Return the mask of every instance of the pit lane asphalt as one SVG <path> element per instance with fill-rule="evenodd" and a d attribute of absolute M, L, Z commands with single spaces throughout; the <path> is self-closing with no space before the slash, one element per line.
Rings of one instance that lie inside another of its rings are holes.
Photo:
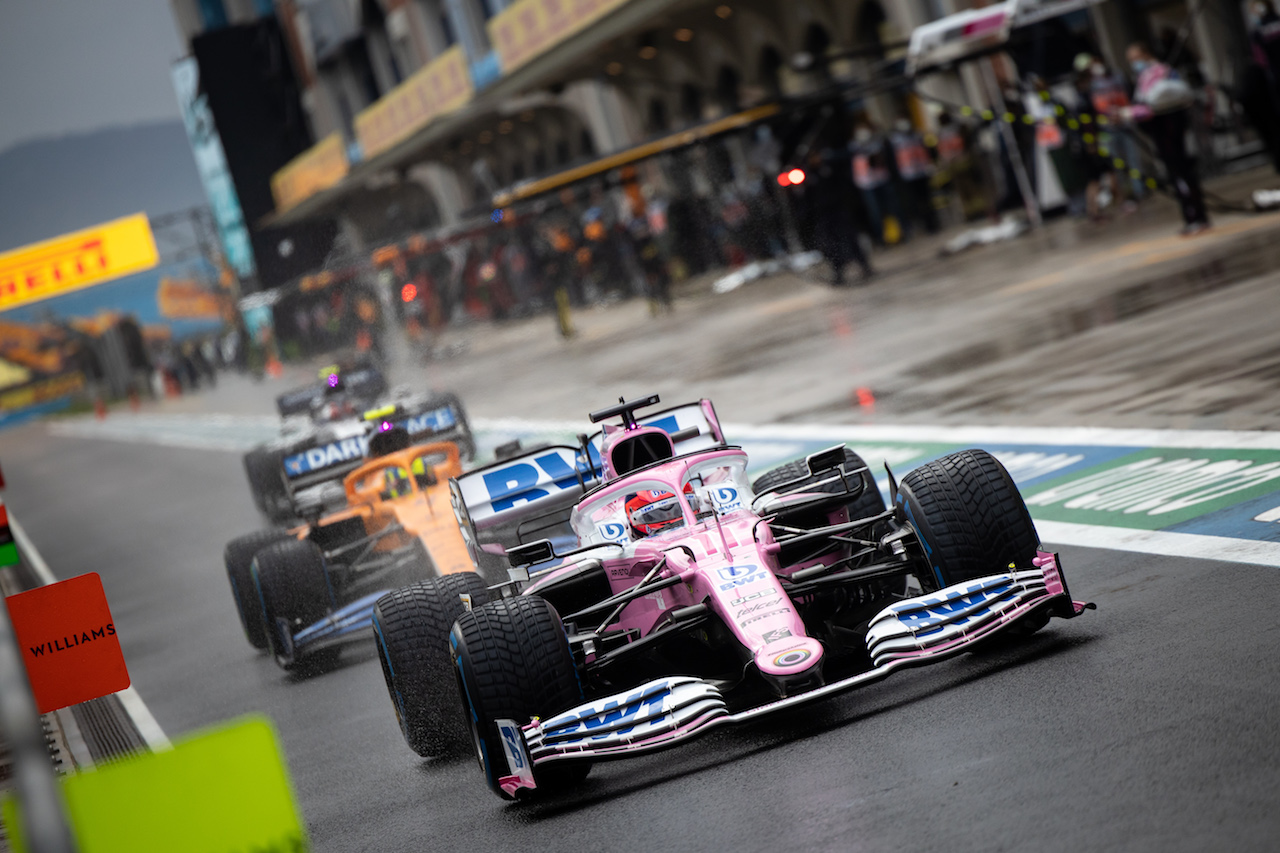
<path fill-rule="evenodd" d="M 1061 550 L 1072 593 L 1099 604 L 1099 611 L 1051 626 L 1020 646 L 897 674 L 884 683 L 741 729 L 723 730 L 677 750 L 597 767 L 584 786 L 558 801 L 539 805 L 506 805 L 486 791 L 471 757 L 435 762 L 421 761 L 403 744 L 372 651 L 346 652 L 338 669 L 307 679 L 293 678 L 250 649 L 240 632 L 220 561 L 226 540 L 257 527 L 237 454 L 49 436 L 39 424 L 0 434 L 7 502 L 60 578 L 97 570 L 103 579 L 135 686 L 171 738 L 249 712 L 266 713 L 278 727 L 305 820 L 316 851 L 551 850 L 1144 850 L 1272 850 L 1280 833 L 1280 661 L 1277 657 L 1280 569 L 1071 548 Z"/>

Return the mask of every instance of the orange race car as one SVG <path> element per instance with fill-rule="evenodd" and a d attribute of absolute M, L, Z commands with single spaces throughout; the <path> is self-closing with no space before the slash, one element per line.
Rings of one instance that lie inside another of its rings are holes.
<path fill-rule="evenodd" d="M 260 531 L 230 541 L 223 555 L 236 607 L 247 638 L 255 648 L 269 650 L 280 665 L 288 670 L 308 658 L 315 662 L 332 661 L 344 644 L 372 637 L 371 616 L 375 601 L 388 590 L 431 577 L 466 572 L 470 583 L 483 591 L 484 583 L 477 574 L 452 508 L 449 480 L 462 474 L 460 451 L 455 441 L 437 441 L 409 446 L 408 432 L 385 419 L 370 425 L 377 432 L 369 439 L 370 460 L 343 478 L 347 507 L 298 528 Z"/>

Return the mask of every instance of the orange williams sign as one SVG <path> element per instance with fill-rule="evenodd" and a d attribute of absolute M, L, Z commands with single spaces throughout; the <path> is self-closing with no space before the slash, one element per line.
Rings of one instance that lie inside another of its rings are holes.
<path fill-rule="evenodd" d="M 126 689 L 131 683 L 99 574 L 89 573 L 71 579 L 10 596 L 5 600 L 40 714 Z"/>

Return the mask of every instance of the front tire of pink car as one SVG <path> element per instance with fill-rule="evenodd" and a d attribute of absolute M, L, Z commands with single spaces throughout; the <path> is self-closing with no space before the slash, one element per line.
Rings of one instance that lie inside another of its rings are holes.
<path fill-rule="evenodd" d="M 550 603 L 536 595 L 499 599 L 461 615 L 454 625 L 450 641 L 456 672 L 479 763 L 491 790 L 505 799 L 510 799 L 498 783 L 509 772 L 496 719 L 512 719 L 522 724 L 534 717 L 548 718 L 583 702 L 583 692 L 562 622 Z M 534 770 L 537 795 L 551 794 L 581 782 L 590 770 L 590 763 L 576 762 Z"/>
<path fill-rule="evenodd" d="M 900 516 L 915 528 L 939 584 L 945 586 L 1008 571 L 1011 564 L 1021 569 L 1030 568 L 1040 542 L 1030 514 L 1014 482 L 1000 461 L 985 451 L 973 449 L 952 453 L 913 469 L 902 479 L 897 497 Z"/>

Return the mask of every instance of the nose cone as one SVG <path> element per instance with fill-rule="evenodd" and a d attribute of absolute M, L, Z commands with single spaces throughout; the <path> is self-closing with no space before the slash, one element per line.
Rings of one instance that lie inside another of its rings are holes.
<path fill-rule="evenodd" d="M 824 654 L 822 645 L 815 639 L 804 637 L 788 637 L 767 644 L 756 652 L 755 659 L 759 671 L 768 678 L 784 682 L 790 682 L 798 678 L 806 678 L 812 673 L 816 672 Z"/>

